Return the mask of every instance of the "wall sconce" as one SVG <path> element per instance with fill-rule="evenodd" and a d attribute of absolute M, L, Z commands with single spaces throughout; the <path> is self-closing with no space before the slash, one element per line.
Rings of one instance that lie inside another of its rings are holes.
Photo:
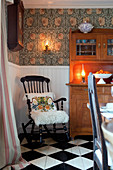
<path fill-rule="evenodd" d="M 50 44 L 51 44 L 49 40 L 46 40 L 44 43 L 44 49 L 45 47 L 44 51 L 46 52 L 50 52 Z"/>
<path fill-rule="evenodd" d="M 82 79 L 82 83 L 86 83 L 85 80 L 85 76 L 84 65 L 82 63 L 82 73 L 81 71 Z"/>

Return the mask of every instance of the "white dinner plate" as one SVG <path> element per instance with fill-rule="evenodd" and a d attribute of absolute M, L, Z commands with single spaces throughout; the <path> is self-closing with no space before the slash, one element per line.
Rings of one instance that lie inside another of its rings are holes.
<path fill-rule="evenodd" d="M 113 114 L 112 113 L 104 112 L 105 113 L 101 113 L 104 117 L 108 119 L 112 119 L 113 118 Z"/>
<path fill-rule="evenodd" d="M 106 109 L 106 106 L 101 106 L 101 109 Z"/>
<path fill-rule="evenodd" d="M 102 106 L 101 108 L 100 106 L 100 112 L 106 112 L 106 106 Z"/>
<path fill-rule="evenodd" d="M 106 112 L 107 111 L 111 113 L 113 113 L 113 108 L 109 109 L 111 108 L 106 108 Z"/>

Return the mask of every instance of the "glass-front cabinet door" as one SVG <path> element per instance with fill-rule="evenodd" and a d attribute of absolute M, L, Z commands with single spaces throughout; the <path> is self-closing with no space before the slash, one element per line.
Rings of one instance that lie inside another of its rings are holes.
<path fill-rule="evenodd" d="M 87 56 L 92 55 L 96 55 L 96 39 L 77 39 L 76 42 L 76 55 L 80 56 L 80 55 L 84 56 L 85 55 L 89 55 Z"/>
<path fill-rule="evenodd" d="M 103 36 L 102 47 L 102 55 L 101 59 L 104 60 L 113 60 L 113 35 L 105 35 Z"/>
<path fill-rule="evenodd" d="M 99 56 L 100 51 L 97 49 L 100 48 L 100 40 L 97 36 L 96 34 L 95 36 L 87 35 L 83 34 L 82 36 L 76 36 L 74 42 L 73 46 L 75 47 L 73 47 L 74 51 L 74 55 L 73 53 L 74 58 L 72 59 L 81 60 L 97 60 L 100 55 Z"/>

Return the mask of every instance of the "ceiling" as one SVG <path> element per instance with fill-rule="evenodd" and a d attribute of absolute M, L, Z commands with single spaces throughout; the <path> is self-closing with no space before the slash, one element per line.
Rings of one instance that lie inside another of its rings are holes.
<path fill-rule="evenodd" d="M 113 0 L 22 0 L 24 4 L 24 7 L 27 8 L 113 8 Z"/>

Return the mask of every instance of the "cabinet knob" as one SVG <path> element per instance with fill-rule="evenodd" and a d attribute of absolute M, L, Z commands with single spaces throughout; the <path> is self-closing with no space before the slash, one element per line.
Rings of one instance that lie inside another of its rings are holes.
<path fill-rule="evenodd" d="M 88 89 L 84 89 L 84 91 L 88 91 Z"/>
<path fill-rule="evenodd" d="M 100 43 L 98 43 L 98 48 L 100 48 Z"/>
<path fill-rule="evenodd" d="M 105 42 L 104 44 L 103 42 L 103 48 L 107 47 L 106 46 Z"/>

